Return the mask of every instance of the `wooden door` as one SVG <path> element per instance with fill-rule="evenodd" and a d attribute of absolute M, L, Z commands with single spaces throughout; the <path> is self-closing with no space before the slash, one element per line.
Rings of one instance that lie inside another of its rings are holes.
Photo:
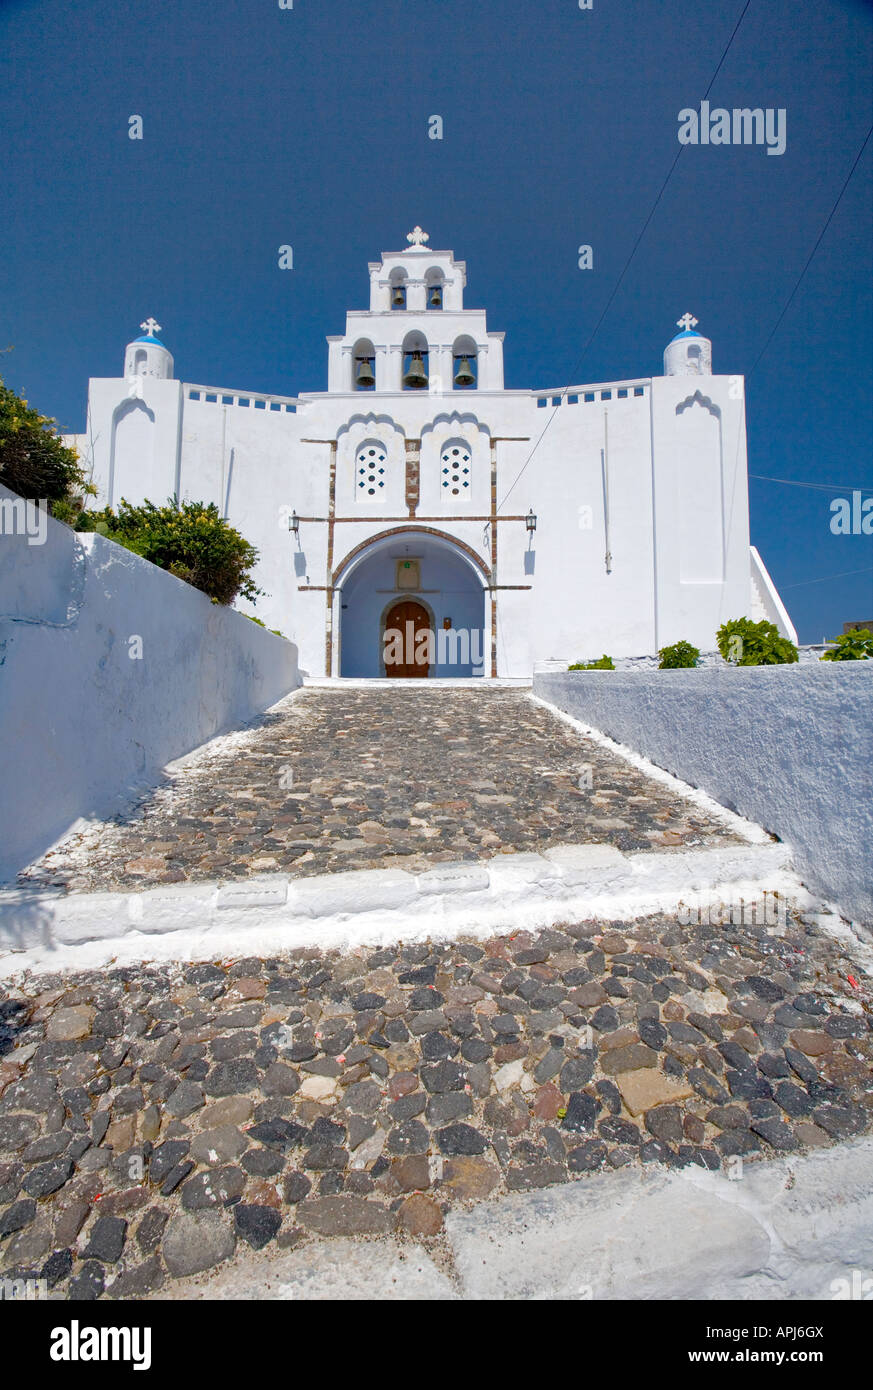
<path fill-rule="evenodd" d="M 386 676 L 397 678 L 427 678 L 429 669 L 425 641 L 421 638 L 421 645 L 417 647 L 418 634 L 430 628 L 429 615 L 421 604 L 410 600 L 404 600 L 394 605 L 385 619 L 385 633 L 400 633 L 402 640 L 402 651 L 397 649 L 399 644 L 395 643 L 395 648 L 392 653 L 390 642 L 383 642 L 383 656 Z M 415 659 L 417 652 L 419 660 Z"/>

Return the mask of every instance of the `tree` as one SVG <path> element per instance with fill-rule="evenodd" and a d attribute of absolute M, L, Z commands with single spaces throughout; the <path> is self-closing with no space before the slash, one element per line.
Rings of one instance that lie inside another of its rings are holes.
<path fill-rule="evenodd" d="M 75 492 L 93 491 L 82 472 L 76 451 L 64 445 L 56 430 L 56 421 L 43 416 L 18 395 L 0 378 L 0 482 L 11 491 L 27 499 L 47 500 L 67 520 L 65 513 Z"/>

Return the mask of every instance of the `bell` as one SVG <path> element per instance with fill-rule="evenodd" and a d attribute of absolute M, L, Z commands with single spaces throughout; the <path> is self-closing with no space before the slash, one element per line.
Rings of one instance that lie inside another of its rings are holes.
<path fill-rule="evenodd" d="M 360 360 L 356 376 L 356 385 L 358 389 L 367 388 L 375 385 L 375 377 L 372 370 L 370 359 L 365 359 Z"/>
<path fill-rule="evenodd" d="M 471 369 L 468 358 L 465 355 L 460 361 L 456 375 L 454 377 L 454 384 L 458 387 L 466 387 L 475 385 L 476 379 Z"/>
<path fill-rule="evenodd" d="M 403 380 L 404 386 L 414 389 L 420 389 L 428 386 L 428 378 L 424 368 L 421 351 L 415 350 L 412 355 L 412 360 Z"/>
<path fill-rule="evenodd" d="M 392 297 L 392 305 L 396 308 L 403 308 L 405 305 L 405 292 L 402 286 L 398 285 L 394 289 Z"/>
<path fill-rule="evenodd" d="M 439 287 L 435 287 L 430 291 L 429 304 L 430 308 L 442 308 L 442 292 Z"/>

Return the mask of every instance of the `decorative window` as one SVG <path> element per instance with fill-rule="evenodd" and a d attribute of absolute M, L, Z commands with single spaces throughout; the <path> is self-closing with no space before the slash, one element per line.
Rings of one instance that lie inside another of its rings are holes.
<path fill-rule="evenodd" d="M 387 450 L 381 442 L 370 440 L 362 444 L 356 452 L 355 459 L 356 496 L 362 500 L 378 497 L 384 490 L 387 476 Z"/>
<path fill-rule="evenodd" d="M 464 497 L 470 494 L 472 474 L 472 457 L 469 445 L 463 440 L 453 440 L 444 445 L 440 455 L 441 483 L 441 492 L 444 497 Z"/>

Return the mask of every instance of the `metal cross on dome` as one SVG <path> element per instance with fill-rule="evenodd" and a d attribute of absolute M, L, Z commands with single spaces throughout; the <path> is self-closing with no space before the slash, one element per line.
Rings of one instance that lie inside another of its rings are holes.
<path fill-rule="evenodd" d="M 147 320 L 140 324 L 141 329 L 145 331 L 148 336 L 156 336 L 161 330 L 161 326 L 155 321 L 153 317 L 149 317 Z"/>
<path fill-rule="evenodd" d="M 697 326 L 698 320 L 691 314 L 687 312 L 677 322 L 677 326 L 687 331 Z"/>
<path fill-rule="evenodd" d="M 423 248 L 424 244 L 429 240 L 429 234 L 423 231 L 421 227 L 416 225 L 412 232 L 406 236 L 407 241 L 417 248 Z"/>

